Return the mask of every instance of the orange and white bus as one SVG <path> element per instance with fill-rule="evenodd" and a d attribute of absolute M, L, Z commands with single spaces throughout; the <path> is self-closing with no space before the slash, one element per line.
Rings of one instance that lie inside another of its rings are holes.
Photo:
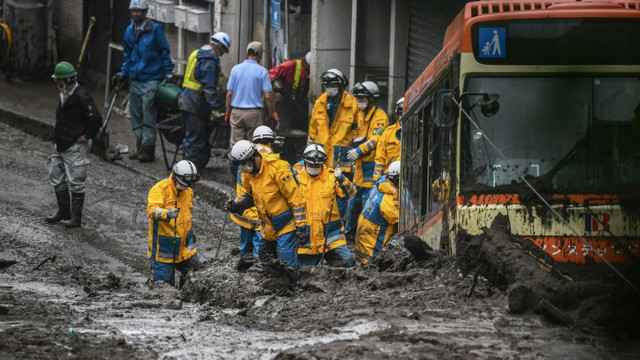
<path fill-rule="evenodd" d="M 484 226 L 489 228 L 499 214 L 507 215 L 509 233 L 532 242 L 558 261 L 577 263 L 598 262 L 625 263 L 640 253 L 640 1 L 552 1 L 485 1 L 468 3 L 447 29 L 442 50 L 405 94 L 404 113 L 402 120 L 402 173 L 399 231 L 412 232 L 435 249 L 445 249 L 455 255 L 458 238 L 482 234 Z"/>

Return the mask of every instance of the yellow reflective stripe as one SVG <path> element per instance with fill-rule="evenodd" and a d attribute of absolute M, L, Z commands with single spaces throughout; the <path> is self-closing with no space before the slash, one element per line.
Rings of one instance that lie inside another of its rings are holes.
<path fill-rule="evenodd" d="M 187 88 L 191 89 L 195 91 L 199 91 L 202 85 L 194 78 L 194 74 L 195 68 L 197 62 L 196 57 L 198 50 L 194 50 L 190 55 L 188 59 L 187 66 L 184 77 L 183 82 L 183 86 Z"/>
<path fill-rule="evenodd" d="M 298 86 L 299 87 L 301 72 L 302 67 L 301 64 L 301 60 L 297 59 L 299 60 L 296 60 L 296 67 L 292 89 L 292 99 L 294 99 L 295 101 L 297 90 Z"/>

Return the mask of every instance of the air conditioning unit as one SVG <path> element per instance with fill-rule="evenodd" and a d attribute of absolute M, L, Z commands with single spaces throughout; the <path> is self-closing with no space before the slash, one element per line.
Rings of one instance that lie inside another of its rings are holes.
<path fill-rule="evenodd" d="M 177 28 L 187 29 L 187 14 L 188 12 L 191 8 L 187 6 L 181 5 L 177 6 L 174 6 L 174 23 Z"/>
<path fill-rule="evenodd" d="M 210 13 L 211 12 L 196 8 L 191 8 L 193 9 L 188 10 L 186 17 L 187 23 L 187 30 L 198 33 L 208 33 L 210 30 Z"/>
<path fill-rule="evenodd" d="M 168 23 L 174 23 L 175 15 L 175 2 L 170 0 L 154 0 L 155 6 L 156 15 L 155 19 L 161 22 Z"/>

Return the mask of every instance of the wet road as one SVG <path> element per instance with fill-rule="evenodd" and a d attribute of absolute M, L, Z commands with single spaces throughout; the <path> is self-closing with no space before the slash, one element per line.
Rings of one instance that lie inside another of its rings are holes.
<path fill-rule="evenodd" d="M 481 280 L 470 295 L 472 277 L 460 274 L 452 259 L 440 258 L 425 264 L 410 263 L 398 249 L 402 265 L 381 273 L 372 267 L 346 270 L 321 268 L 303 270 L 298 284 L 286 283 L 286 273 L 275 264 L 252 264 L 231 253 L 237 242 L 238 227 L 228 222 L 219 260 L 213 259 L 224 213 L 196 195 L 194 207 L 194 225 L 205 267 L 191 278 L 182 293 L 150 287 L 148 280 L 146 195 L 155 180 L 93 157 L 90 165 L 82 229 L 70 229 L 45 223 L 44 218 L 55 211 L 54 193 L 47 180 L 51 144 L 0 123 L 0 196 L 3 206 L 0 218 L 0 358 L 59 359 L 75 358 L 128 359 L 272 359 L 482 358 L 559 359 L 633 359 L 640 353 L 635 340 L 617 340 L 596 331 L 584 331 L 549 324 L 533 313 L 517 316 L 507 314 L 506 296 Z"/>

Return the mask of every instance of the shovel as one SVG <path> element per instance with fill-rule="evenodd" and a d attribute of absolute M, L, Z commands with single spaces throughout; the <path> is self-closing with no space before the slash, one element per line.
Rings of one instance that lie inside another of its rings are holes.
<path fill-rule="evenodd" d="M 117 91 L 114 91 L 112 97 L 107 113 L 103 121 L 103 123 L 95 137 L 92 148 L 93 152 L 103 157 L 103 158 L 107 158 L 107 154 L 109 150 L 109 135 L 106 131 L 107 126 L 111 116 L 113 110 L 117 95 Z"/>

